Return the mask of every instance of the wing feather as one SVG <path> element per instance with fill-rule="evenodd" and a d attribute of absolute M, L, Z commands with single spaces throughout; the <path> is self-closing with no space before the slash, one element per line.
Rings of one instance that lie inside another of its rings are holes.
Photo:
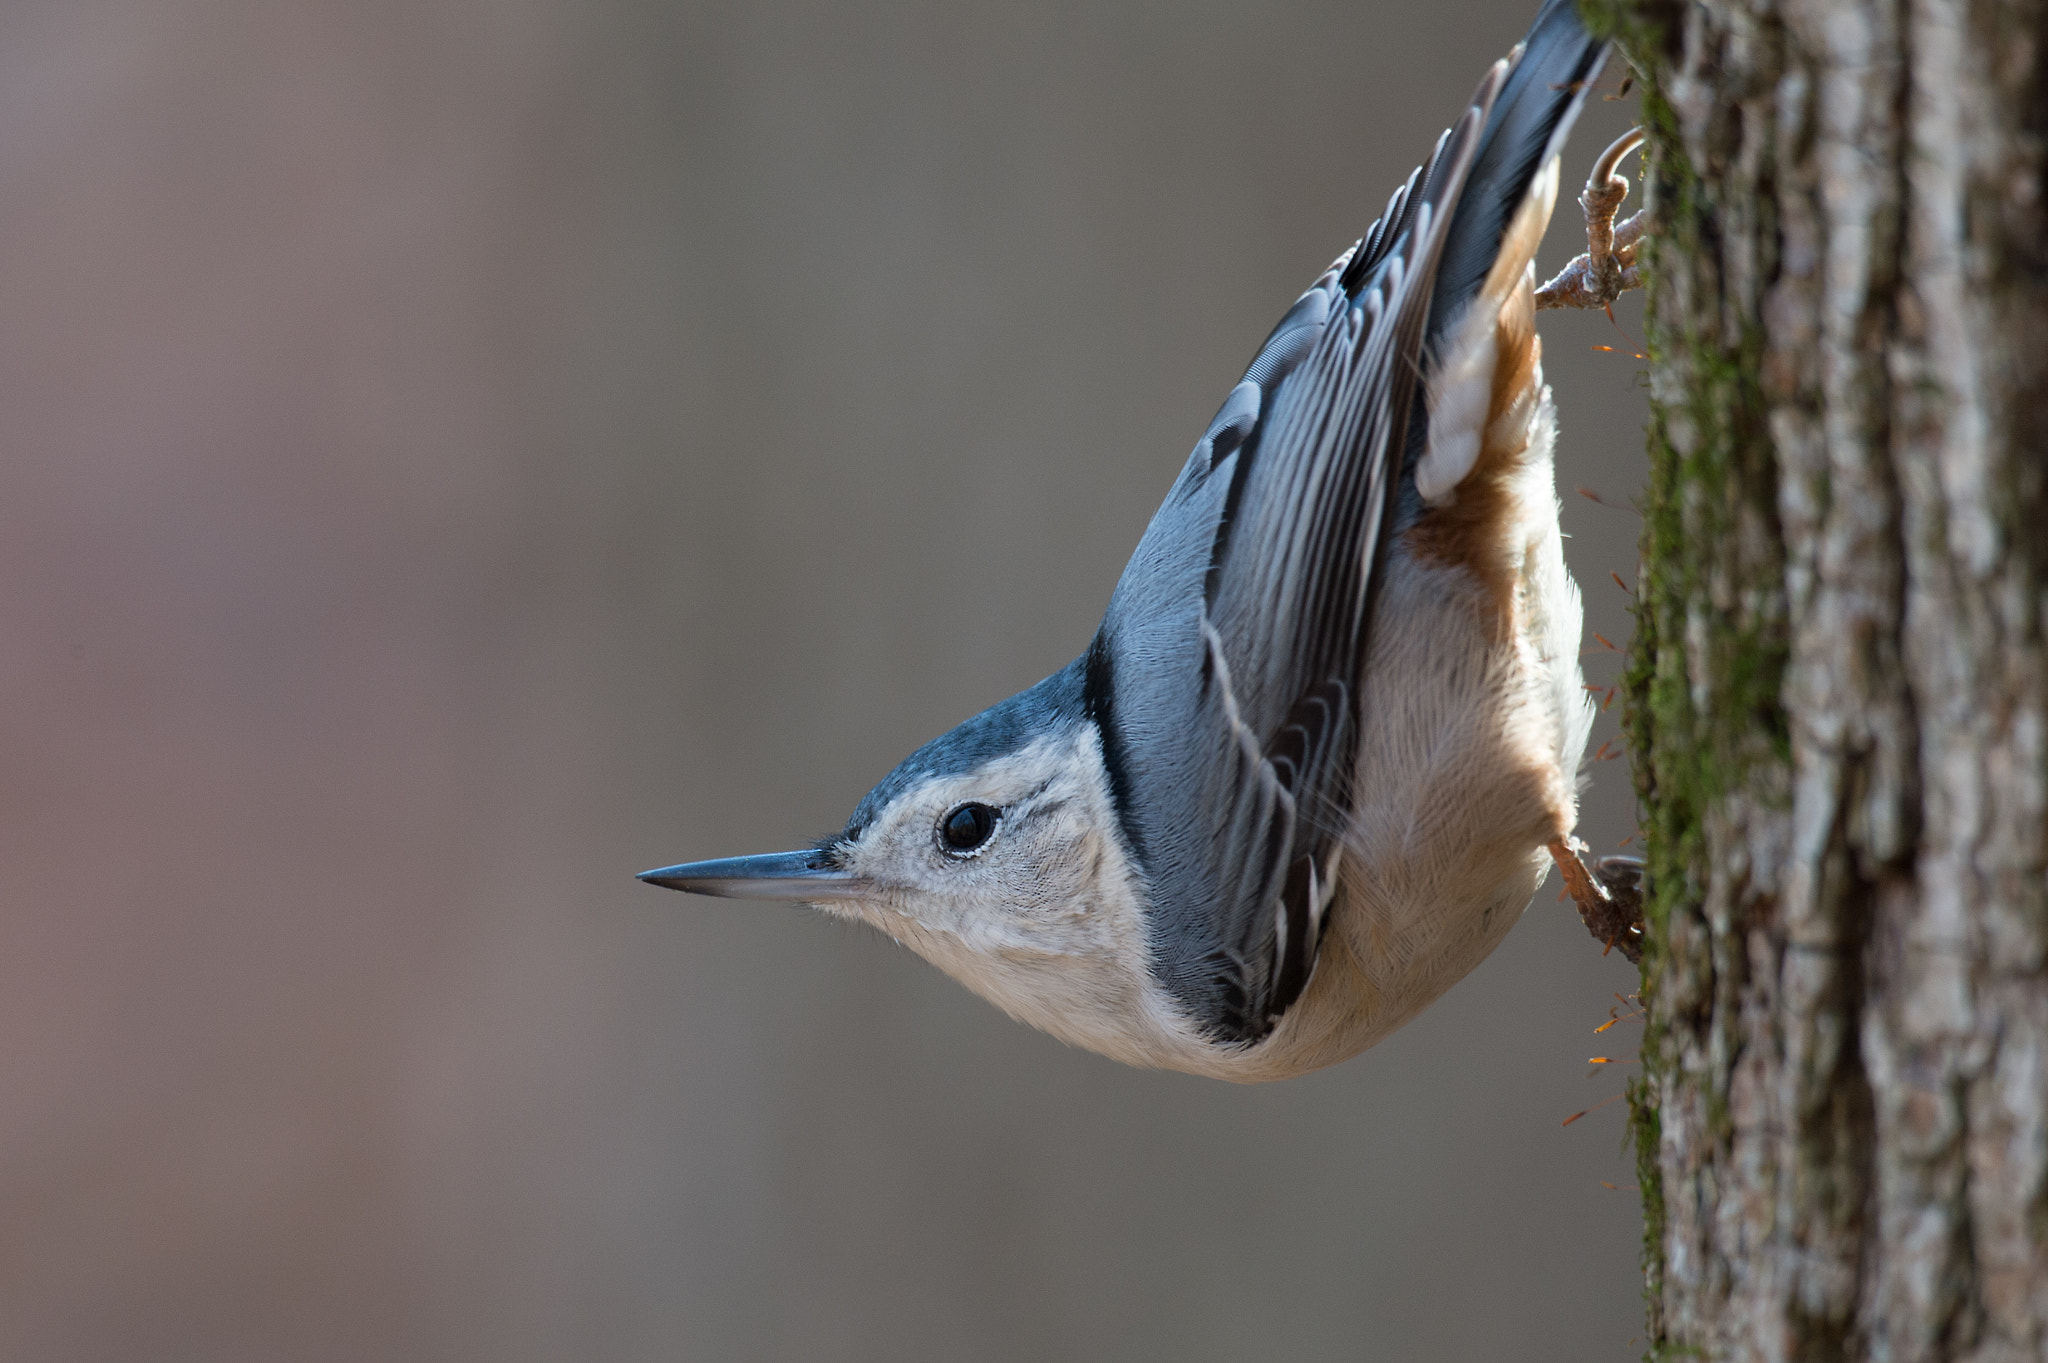
<path fill-rule="evenodd" d="M 1105 761 L 1116 789 L 1143 790 L 1143 800 L 1119 804 L 1127 834 L 1149 881 L 1154 974 L 1218 1043 L 1251 1044 L 1265 1037 L 1309 984 L 1349 822 L 1359 723 L 1357 681 L 1370 631 L 1376 567 L 1384 549 L 1421 384 L 1441 268 L 1472 168 L 1492 146 L 1490 117 L 1516 69 L 1514 58 L 1495 64 L 1431 156 L 1391 197 L 1381 218 L 1284 316 L 1203 437 L 1120 584 L 1090 662 L 1088 703 L 1104 734 Z M 1517 126 L 1553 138 L 1579 94 L 1552 81 L 1583 76 L 1600 51 L 1558 0 L 1551 0 L 1534 31 L 1560 34 L 1540 64 L 1514 81 L 1550 113 L 1501 106 Z M 1459 235 L 1452 248 L 1461 262 L 1476 247 Z"/>
<path fill-rule="evenodd" d="M 1217 528 L 1202 613 L 1211 706 L 1201 722 L 1230 734 L 1231 761 L 1212 767 L 1204 796 L 1216 816 L 1211 838 L 1195 849 L 1208 891 L 1200 910 L 1218 929 L 1222 955 L 1182 964 L 1213 993 L 1207 1013 L 1217 1034 L 1243 1043 L 1263 1037 L 1305 988 L 1312 970 L 1344 819 L 1357 726 L 1352 685 L 1366 638 L 1375 562 L 1418 377 L 1434 267 L 1448 216 L 1439 203 L 1456 195 L 1505 64 L 1492 71 L 1472 106 L 1438 145 L 1436 158 L 1396 195 L 1382 224 L 1341 263 L 1337 282 L 1356 277 L 1261 415 L 1256 446 L 1238 452 L 1228 518 Z"/>

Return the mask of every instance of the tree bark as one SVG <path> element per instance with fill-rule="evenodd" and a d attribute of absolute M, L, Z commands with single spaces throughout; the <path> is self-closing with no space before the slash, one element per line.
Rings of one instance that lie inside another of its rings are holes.
<path fill-rule="evenodd" d="M 1652 431 L 1629 724 L 1650 861 L 1644 1077 L 1632 1093 L 1645 1213 L 1651 1355 L 1721 1359 L 2038 1360 L 2048 1357 L 2048 488 L 2048 222 L 2043 196 L 2048 0 L 1586 1 L 1642 74 L 1658 235 L 1649 249 Z"/>

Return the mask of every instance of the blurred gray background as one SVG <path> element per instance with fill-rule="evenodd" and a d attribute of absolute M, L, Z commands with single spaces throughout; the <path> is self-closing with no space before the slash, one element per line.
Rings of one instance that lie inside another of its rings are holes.
<path fill-rule="evenodd" d="M 888 942 L 796 909 L 689 899 L 636 884 L 634 871 L 687 857 L 782 849 L 838 827 L 860 793 L 914 745 L 1058 666 L 1083 646 L 1152 508 L 1271 322 L 1374 213 L 1535 10 L 1535 0 L 1382 0 L 1378 3 L 623 3 L 619 0 L 12 0 L 0 9 L 0 849 L 0 1353 L 23 1360 L 1629 1360 L 1638 1323 L 1637 1211 L 1618 1104 L 1560 1123 L 1620 1089 L 1636 1026 L 1592 1034 L 1634 972 L 1600 953 L 1548 886 L 1502 951 L 1403 1034 L 1336 1070 L 1264 1089 L 1124 1070 L 1023 1030 Z M 1641 408 L 1631 341 L 1598 315 L 1545 323 L 1566 432 L 1559 478 L 1591 629 L 1621 639 L 1638 522 L 1570 490 L 1627 502 L 1639 480 Z M 1597 765 L 1583 831 L 1605 851 L 1632 831 L 1625 763 Z M 1634 106 L 1596 102 L 1572 149 L 1568 188 Z M 1541 267 L 1580 250 L 1568 198 Z"/>

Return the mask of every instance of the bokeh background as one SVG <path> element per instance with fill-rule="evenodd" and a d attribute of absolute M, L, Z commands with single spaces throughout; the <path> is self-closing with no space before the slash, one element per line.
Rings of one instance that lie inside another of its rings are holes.
<path fill-rule="evenodd" d="M 1638 1214 L 1618 1104 L 1560 1123 L 1620 1089 L 1635 1024 L 1593 1035 L 1634 972 L 1601 954 L 1548 887 L 1500 952 L 1407 1031 L 1334 1071 L 1262 1089 L 1124 1070 L 1021 1029 L 886 941 L 793 908 L 691 900 L 637 884 L 634 871 L 683 858 L 782 849 L 837 827 L 861 792 L 915 744 L 1060 665 L 1083 645 L 1148 514 L 1270 323 L 1373 214 L 1535 10 L 1534 0 L 1358 0 L 1277 4 L 747 0 L 9 0 L 0 13 L 0 1357 L 27 1360 L 1623 1360 L 1636 1356 Z M 1591 629 L 1621 639 L 1637 520 L 1571 493 L 1581 484 L 1625 505 L 1639 481 L 1641 412 L 1632 308 L 1545 323 L 1566 432 L 1559 478 Z M 1632 831 L 1625 763 L 1594 767 L 1584 831 L 1604 851 Z M 1569 186 L 1634 106 L 1596 101 L 1573 148 Z M 1541 266 L 1580 250 L 1568 200 Z"/>

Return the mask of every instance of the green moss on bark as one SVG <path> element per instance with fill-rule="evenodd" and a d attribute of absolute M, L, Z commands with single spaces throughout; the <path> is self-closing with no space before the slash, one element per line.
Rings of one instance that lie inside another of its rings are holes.
<path fill-rule="evenodd" d="M 1789 759 L 1789 732 L 1781 694 L 1789 645 L 1784 626 L 1782 549 L 1776 522 L 1777 468 L 1760 376 L 1764 345 L 1759 323 L 1728 298 L 1720 273 L 1721 227 L 1713 190 L 1687 156 L 1665 85 L 1679 48 L 1682 9 L 1659 0 L 1580 0 L 1590 27 L 1614 39 L 1631 61 L 1641 86 L 1647 176 L 1658 227 L 1645 246 L 1651 396 L 1636 625 L 1624 675 L 1624 716 L 1649 866 L 1642 996 L 1646 1010 L 1642 1077 L 1629 1090 L 1630 1125 L 1644 1215 L 1644 1266 L 1650 1359 L 1670 1355 L 1662 1320 L 1666 1207 L 1660 1159 L 1660 1097 L 1680 1076 L 1672 1031 L 1713 998 L 1716 984 L 1704 932 L 1683 933 L 1675 950 L 1673 924 L 1702 920 L 1710 861 L 1709 818 L 1731 796 L 1777 785 L 1753 780 L 1759 764 L 1781 768 Z M 1725 1095 L 1706 1094 L 1709 1111 L 1725 1115 Z"/>

